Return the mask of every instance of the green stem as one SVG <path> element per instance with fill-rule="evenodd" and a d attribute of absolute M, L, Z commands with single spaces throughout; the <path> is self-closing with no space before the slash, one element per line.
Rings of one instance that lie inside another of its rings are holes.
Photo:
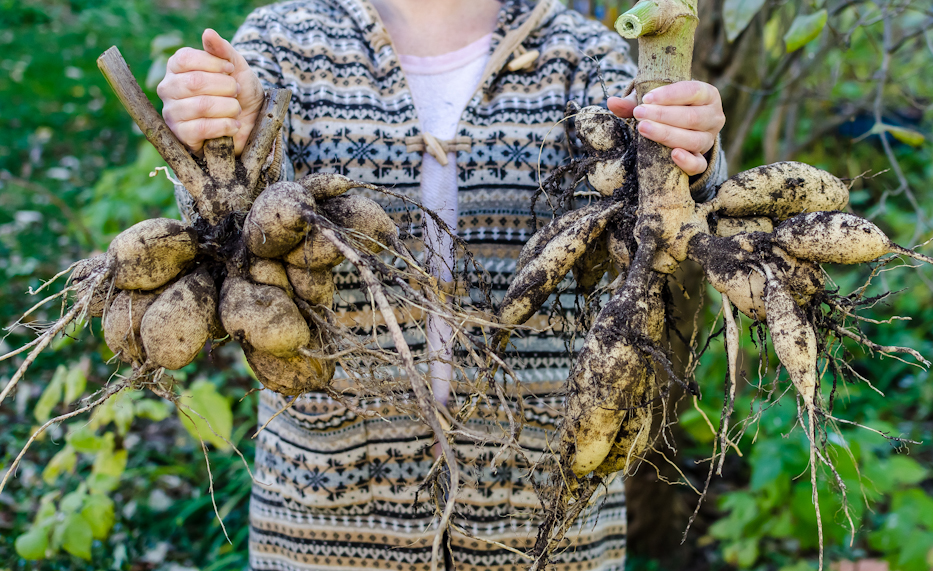
<path fill-rule="evenodd" d="M 661 8 L 653 1 L 649 1 L 640 2 L 627 12 L 619 16 L 615 23 L 615 29 L 621 36 L 627 39 L 634 39 L 644 35 L 650 35 L 656 30 L 661 12 Z"/>
<path fill-rule="evenodd" d="M 686 256 L 686 243 L 697 224 L 695 217 L 695 205 L 690 196 L 688 176 L 672 162 L 671 149 L 639 135 L 637 139 L 638 152 L 639 206 L 640 215 L 636 227 L 636 236 L 642 236 L 647 228 L 658 240 L 659 248 L 653 267 L 657 271 L 670 274 Z M 696 0 L 642 0 L 618 19 L 617 26 L 626 37 L 638 37 L 639 49 L 639 70 L 634 82 L 639 105 L 648 92 L 660 86 L 691 79 L 691 71 L 694 36 L 697 25 Z"/>
<path fill-rule="evenodd" d="M 639 72 L 636 80 L 639 102 L 645 93 L 658 86 L 690 79 L 695 28 L 698 22 L 696 4 L 696 0 L 642 0 L 617 20 L 616 27 L 620 34 L 629 39 L 639 38 Z"/>

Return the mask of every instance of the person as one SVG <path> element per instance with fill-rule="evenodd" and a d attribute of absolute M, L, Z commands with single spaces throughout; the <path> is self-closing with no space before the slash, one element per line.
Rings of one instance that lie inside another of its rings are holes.
<path fill-rule="evenodd" d="M 203 50 L 181 49 L 169 60 L 167 74 L 158 89 L 167 125 L 192 152 L 199 152 L 205 140 L 230 135 L 239 154 L 255 124 L 265 89 L 288 88 L 293 94 L 280 148 L 288 158 L 268 178 L 291 178 L 313 172 L 334 172 L 388 187 L 436 211 L 467 245 L 490 274 L 493 298 L 500 299 L 514 274 L 519 251 L 534 229 L 529 205 L 541 178 L 569 160 L 569 143 L 554 125 L 563 118 L 566 103 L 603 104 L 620 117 L 637 117 L 640 134 L 673 148 L 673 161 L 689 175 L 694 196 L 707 196 L 726 173 L 717 135 L 725 122 L 717 89 L 694 80 L 658 88 L 636 106 L 633 96 L 605 98 L 604 92 L 621 95 L 637 71 L 620 36 L 551 0 L 294 0 L 256 9 L 229 43 L 212 30 L 203 32 Z M 366 569 L 429 569 L 436 519 L 430 490 L 418 490 L 434 464 L 431 430 L 387 403 L 363 402 L 381 418 L 361 417 L 322 394 L 309 393 L 273 421 L 259 437 L 250 512 L 250 565 L 253 570 Z M 515 455 L 493 460 L 497 448 L 458 440 L 453 442 L 466 478 L 444 546 L 447 569 L 518 570 L 528 565 L 515 551 L 532 547 L 541 517 L 530 460 Z M 515 340 L 508 360 L 521 381 L 522 406 L 510 403 L 525 423 L 519 440 L 526 450 L 542 453 L 560 420 L 561 391 L 574 357 L 554 329 L 542 328 Z M 623 569 L 626 525 L 624 487 L 619 477 L 569 535 L 569 547 L 555 554 L 553 570 Z M 350 266 L 335 268 L 337 313 L 352 318 L 369 305 Z M 435 399 L 452 407 L 461 402 L 453 372 L 439 359 L 431 369 Z M 453 345 L 448 332 L 437 326 L 411 348 L 449 355 Z M 288 400 L 263 390 L 259 415 L 262 424 Z M 371 193 L 391 215 L 406 210 L 401 202 Z M 444 237 L 426 220 L 424 239 L 441 244 Z M 471 420 L 477 430 L 496 430 L 487 418 Z M 457 260 L 445 259 L 434 268 L 440 273 Z M 573 307 L 572 296 L 563 295 L 563 307 Z"/>

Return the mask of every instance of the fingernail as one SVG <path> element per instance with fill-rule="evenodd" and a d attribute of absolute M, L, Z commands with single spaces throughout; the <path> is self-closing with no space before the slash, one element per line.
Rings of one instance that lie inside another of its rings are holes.
<path fill-rule="evenodd" d="M 237 128 L 238 130 L 241 126 L 241 122 L 239 120 L 235 120 L 235 125 Z"/>
<path fill-rule="evenodd" d="M 228 62 L 224 67 L 224 72 L 228 74 L 234 73 L 235 67 L 233 64 Z"/>
<path fill-rule="evenodd" d="M 649 104 L 654 102 L 655 98 L 654 94 L 649 92 L 649 93 L 644 96 L 642 100 L 643 103 Z"/>
<path fill-rule="evenodd" d="M 652 123 L 647 121 L 643 121 L 638 124 L 639 131 L 644 135 L 650 135 L 654 129 Z"/>
<path fill-rule="evenodd" d="M 240 85 L 237 81 L 236 86 L 236 94 L 234 95 L 238 96 L 240 91 Z"/>
<path fill-rule="evenodd" d="M 647 117 L 647 110 L 641 105 L 634 107 L 633 114 L 634 117 L 640 119 Z"/>

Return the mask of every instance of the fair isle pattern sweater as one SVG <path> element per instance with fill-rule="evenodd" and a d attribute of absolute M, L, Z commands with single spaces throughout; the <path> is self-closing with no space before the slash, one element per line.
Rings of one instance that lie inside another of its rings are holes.
<path fill-rule="evenodd" d="M 250 567 L 255 570 L 387 569 L 429 570 L 436 519 L 430 490 L 417 491 L 433 465 L 431 430 L 375 398 L 364 404 L 384 418 L 362 418 L 321 394 L 308 394 L 268 426 L 259 437 L 250 514 Z M 584 106 L 604 101 L 599 73 L 611 94 L 621 94 L 635 72 L 626 45 L 616 34 L 551 0 L 536 8 L 532 0 L 504 0 L 490 47 L 498 68 L 488 70 L 461 117 L 458 129 L 458 232 L 492 277 L 493 298 L 500 301 L 515 271 L 518 253 L 533 231 L 529 200 L 538 187 L 538 161 L 542 177 L 570 159 L 562 128 L 554 128 L 570 99 Z M 249 16 L 233 41 L 267 86 L 292 90 L 284 147 L 297 177 L 312 172 L 335 172 L 388 187 L 417 201 L 423 151 L 409 149 L 405 139 L 420 135 L 415 106 L 395 52 L 374 8 L 365 0 L 298 0 L 262 7 Z M 524 551 L 532 547 L 542 514 L 532 483 L 542 480 L 525 461 L 509 455 L 492 467 L 496 447 L 463 442 L 454 442 L 466 480 L 445 548 L 449 569 L 501 571 L 524 568 L 528 562 L 487 539 Z M 560 416 L 562 387 L 572 365 L 574 348 L 552 330 L 516 338 L 508 359 L 519 376 L 524 405 L 507 404 L 526 421 L 520 443 L 538 454 L 547 450 Z M 626 520 L 622 478 L 613 482 L 572 531 L 550 570 L 623 569 Z M 356 273 L 346 264 L 336 267 L 337 311 L 367 332 L 367 300 L 359 292 Z M 495 55 L 499 45 L 518 31 L 523 48 L 541 52 L 532 67 L 510 72 Z M 264 390 L 260 406 L 260 424 L 288 402 L 285 398 Z M 505 416 L 500 407 L 472 421 L 475 429 L 497 431 Z M 693 185 L 700 190 L 721 179 L 724 170 L 717 148 L 712 168 Z M 401 220 L 405 207 L 382 196 L 367 192 Z M 567 311 L 574 309 L 572 288 L 558 299 Z M 409 326 L 413 351 L 423 350 L 424 343 Z M 539 200 L 539 225 L 551 216 Z M 450 407 L 463 402 L 454 383 Z"/>

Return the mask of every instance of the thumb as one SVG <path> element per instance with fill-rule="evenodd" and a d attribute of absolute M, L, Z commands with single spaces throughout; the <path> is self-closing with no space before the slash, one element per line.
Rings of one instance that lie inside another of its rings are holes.
<path fill-rule="evenodd" d="M 231 44 L 212 29 L 208 28 L 202 33 L 202 41 L 204 50 L 210 54 L 230 62 L 234 65 L 234 75 L 246 69 L 248 66 L 244 58 L 233 48 Z"/>
<path fill-rule="evenodd" d="M 629 96 L 624 98 L 616 97 L 610 97 L 607 101 L 607 106 L 610 111 L 617 116 L 623 118 L 632 118 L 634 109 L 637 105 L 634 90 Z"/>

